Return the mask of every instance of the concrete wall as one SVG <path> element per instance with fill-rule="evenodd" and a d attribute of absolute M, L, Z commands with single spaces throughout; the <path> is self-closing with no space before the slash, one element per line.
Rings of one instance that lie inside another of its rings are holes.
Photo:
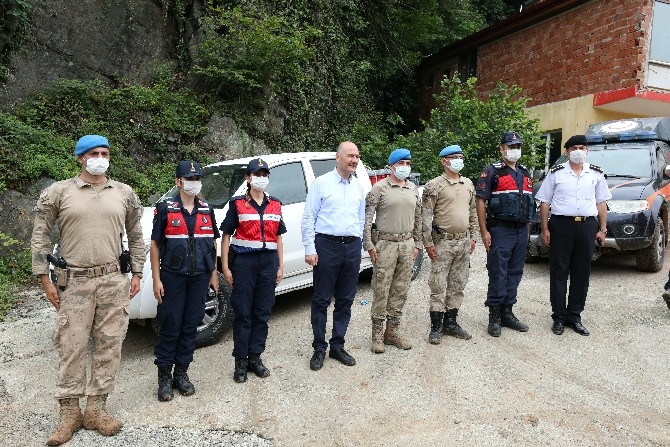
<path fill-rule="evenodd" d="M 571 136 L 577 134 L 583 134 L 586 130 L 589 124 L 605 121 L 634 117 L 638 115 L 624 114 L 593 108 L 593 95 L 586 95 L 577 98 L 529 107 L 528 111 L 531 116 L 540 120 L 540 128 L 546 132 L 557 131 L 561 130 L 563 139 L 560 146 Z"/>

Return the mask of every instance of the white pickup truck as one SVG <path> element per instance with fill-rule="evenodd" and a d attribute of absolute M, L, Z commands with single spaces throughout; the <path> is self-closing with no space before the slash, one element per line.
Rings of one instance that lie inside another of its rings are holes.
<path fill-rule="evenodd" d="M 270 166 L 271 180 L 266 192 L 281 200 L 283 217 L 288 232 L 283 235 L 284 257 L 284 277 L 276 289 L 276 295 L 313 286 L 312 269 L 304 260 L 304 248 L 301 238 L 301 222 L 307 191 L 315 178 L 335 168 L 335 152 L 312 152 L 302 153 L 269 154 L 261 156 Z M 245 193 L 245 174 L 247 163 L 255 157 L 248 157 L 208 165 L 202 169 L 202 195 L 214 208 L 218 225 L 222 222 L 227 211 L 229 198 Z M 216 342 L 230 326 L 232 319 L 232 309 L 229 301 L 230 289 L 219 273 L 220 290 L 217 296 L 211 289 L 206 305 L 206 314 L 198 328 L 197 347 L 205 346 Z M 130 318 L 136 320 L 153 319 L 156 315 L 157 302 L 153 295 L 151 270 L 147 255 L 140 292 L 130 301 Z M 144 211 L 142 224 L 147 252 L 150 245 L 153 214 L 153 207 L 147 207 Z M 371 189 L 371 182 L 363 163 L 358 163 L 357 176 L 364 183 L 366 192 Z M 360 271 L 372 268 L 368 253 L 363 250 Z M 423 258 L 423 251 L 416 260 L 414 277 L 418 274 Z M 162 197 L 166 197 L 175 193 L 174 188 Z M 218 264 L 220 269 L 220 247 Z"/>

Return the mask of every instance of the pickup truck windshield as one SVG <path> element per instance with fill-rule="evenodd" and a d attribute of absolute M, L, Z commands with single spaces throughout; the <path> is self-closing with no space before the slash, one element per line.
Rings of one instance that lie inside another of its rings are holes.
<path fill-rule="evenodd" d="M 586 162 L 601 167 L 606 175 L 612 177 L 616 177 L 643 178 L 652 176 L 652 161 L 650 152 L 648 146 L 640 146 L 624 148 L 619 147 L 615 149 L 611 145 L 607 150 L 600 146 L 589 147 Z M 564 163 L 567 160 L 564 154 L 557 160 L 556 164 Z"/>
<path fill-rule="evenodd" d="M 214 208 L 223 208 L 239 187 L 245 180 L 246 165 L 222 165 L 203 168 L 202 173 L 202 189 L 201 194 L 210 204 Z"/>
<path fill-rule="evenodd" d="M 202 187 L 201 194 L 213 208 L 220 209 L 224 207 L 240 185 L 245 181 L 246 165 L 237 165 L 210 166 L 202 169 Z M 170 190 L 161 197 L 157 202 L 164 200 L 166 198 L 174 196 L 178 192 L 175 185 Z"/>

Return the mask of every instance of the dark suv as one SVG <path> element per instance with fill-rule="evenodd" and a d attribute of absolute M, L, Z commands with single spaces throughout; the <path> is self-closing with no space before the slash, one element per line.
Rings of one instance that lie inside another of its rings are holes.
<path fill-rule="evenodd" d="M 588 144 L 587 162 L 602 167 L 613 199 L 608 200 L 607 237 L 602 247 L 596 246 L 594 260 L 604 253 L 626 253 L 635 255 L 637 267 L 640 271 L 659 272 L 663 265 L 668 229 L 668 202 L 670 195 L 670 117 L 636 118 L 604 122 L 590 125 L 586 133 Z M 532 222 L 527 261 L 534 261 L 549 254 L 549 248 L 542 244 L 539 211 L 537 220 Z M 566 162 L 564 153 L 555 163 L 560 164 Z M 541 182 L 537 183 L 535 191 L 539 188 Z"/>

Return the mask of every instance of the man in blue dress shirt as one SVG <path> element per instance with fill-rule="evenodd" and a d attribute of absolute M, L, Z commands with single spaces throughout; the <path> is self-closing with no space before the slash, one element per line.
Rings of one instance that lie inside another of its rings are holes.
<path fill-rule="evenodd" d="M 312 344 L 314 352 L 310 362 L 310 368 L 315 371 L 321 369 L 324 361 L 326 348 L 330 345 L 329 356 L 348 366 L 356 365 L 355 359 L 344 350 L 345 337 L 351 314 L 351 308 L 356 292 L 361 259 L 363 229 L 365 221 L 365 194 L 364 187 L 355 175 L 360 158 L 358 148 L 353 142 L 345 141 L 338 146 L 336 157 L 337 166 L 334 170 L 319 177 L 313 182 L 307 195 L 301 227 L 303 244 L 305 248 L 305 262 L 313 267 L 314 293 L 311 310 L 311 321 L 314 339 Z M 325 337 L 328 306 L 334 296 L 334 303 L 332 336 L 327 344 Z"/>

